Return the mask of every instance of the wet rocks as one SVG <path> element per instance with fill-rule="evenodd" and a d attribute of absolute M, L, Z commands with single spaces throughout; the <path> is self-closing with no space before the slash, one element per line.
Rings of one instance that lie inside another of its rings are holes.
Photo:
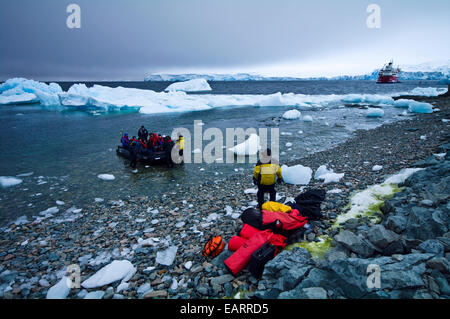
<path fill-rule="evenodd" d="M 374 252 L 374 250 L 362 236 L 355 235 L 354 233 L 347 230 L 344 230 L 334 237 L 334 240 L 339 244 L 340 244 L 349 250 L 359 255 L 366 257 L 370 257 Z"/>

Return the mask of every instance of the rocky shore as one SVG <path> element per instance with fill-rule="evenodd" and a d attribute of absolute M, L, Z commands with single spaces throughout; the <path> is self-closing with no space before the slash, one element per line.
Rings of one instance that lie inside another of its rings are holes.
<path fill-rule="evenodd" d="M 157 199 L 148 197 L 126 198 L 106 202 L 99 199 L 92 207 L 80 208 L 61 206 L 33 221 L 19 220 L 2 230 L 0 260 L 0 297 L 5 298 L 44 298 L 48 296 L 74 298 L 216 298 L 239 296 L 245 298 L 444 298 L 450 297 L 449 280 L 449 158 L 447 153 L 449 140 L 448 121 L 450 117 L 449 97 L 428 98 L 441 111 L 430 114 L 407 115 L 405 120 L 366 131 L 357 131 L 353 138 L 331 149 L 304 157 L 287 165 L 301 164 L 316 170 L 321 164 L 346 175 L 337 183 L 325 184 L 313 178 L 307 188 L 324 188 L 328 193 L 322 205 L 323 220 L 311 222 L 312 229 L 305 235 L 304 243 L 319 244 L 324 236 L 333 239 L 323 258 L 313 258 L 310 251 L 299 247 L 285 250 L 267 264 L 262 280 L 255 279 L 245 270 L 237 277 L 229 275 L 222 262 L 231 254 L 227 250 L 213 260 L 207 260 L 200 254 L 203 245 L 210 235 L 221 234 L 227 242 L 242 226 L 239 216 L 245 208 L 256 204 L 250 172 L 239 172 L 222 180 L 214 178 L 199 185 L 179 186 Z M 388 175 L 410 167 L 425 168 L 408 177 L 398 192 L 381 207 L 381 212 L 374 212 L 382 223 L 375 223 L 370 217 L 352 218 L 336 228 L 336 218 L 345 211 L 352 194 L 384 181 Z M 81 287 L 67 290 L 60 286 L 69 265 L 79 266 Z M 379 265 L 381 273 L 381 289 L 367 288 L 368 265 Z M 278 186 L 279 201 L 298 195 L 305 188 L 285 184 Z M 103 268 L 115 260 L 126 260 L 111 274 Z"/>

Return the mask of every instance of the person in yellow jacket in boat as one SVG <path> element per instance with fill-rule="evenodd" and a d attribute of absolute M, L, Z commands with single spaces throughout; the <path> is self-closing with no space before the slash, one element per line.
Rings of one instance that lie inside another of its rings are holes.
<path fill-rule="evenodd" d="M 264 202 L 264 194 L 269 192 L 270 196 L 270 201 L 276 201 L 276 196 L 275 183 L 278 181 L 280 184 L 282 181 L 282 176 L 281 169 L 279 165 L 276 160 L 272 159 L 271 154 L 271 150 L 267 149 L 266 151 L 261 153 L 261 157 L 254 169 L 253 178 L 254 184 L 258 186 L 257 198 L 258 202 L 258 207 L 260 210 Z"/>

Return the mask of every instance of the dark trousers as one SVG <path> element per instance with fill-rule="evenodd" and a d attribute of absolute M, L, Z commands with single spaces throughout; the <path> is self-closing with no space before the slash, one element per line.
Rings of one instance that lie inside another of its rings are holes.
<path fill-rule="evenodd" d="M 258 207 L 261 208 L 264 203 L 264 195 L 265 193 L 269 193 L 270 195 L 270 201 L 275 201 L 276 199 L 276 193 L 275 186 L 274 184 L 272 185 L 258 185 L 257 199 L 258 201 Z"/>

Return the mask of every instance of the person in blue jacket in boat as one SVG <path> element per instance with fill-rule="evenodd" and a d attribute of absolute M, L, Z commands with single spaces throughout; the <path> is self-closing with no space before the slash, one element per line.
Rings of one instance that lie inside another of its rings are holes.
<path fill-rule="evenodd" d="M 128 134 L 126 133 L 125 132 L 121 139 L 122 146 L 127 149 L 128 149 L 129 145 L 130 145 L 130 141 L 128 137 Z"/>

